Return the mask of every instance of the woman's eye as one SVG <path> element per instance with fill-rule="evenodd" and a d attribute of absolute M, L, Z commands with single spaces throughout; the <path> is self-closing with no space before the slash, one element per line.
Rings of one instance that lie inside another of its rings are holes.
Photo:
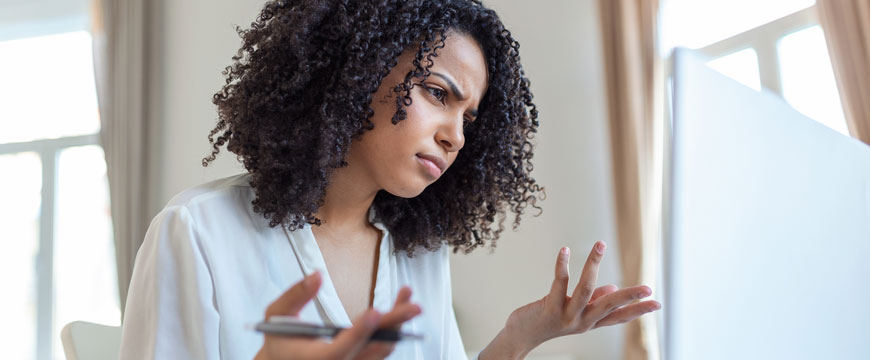
<path fill-rule="evenodd" d="M 443 103 L 446 97 L 446 92 L 443 90 L 438 88 L 432 87 L 427 87 L 427 90 L 439 101 Z"/>

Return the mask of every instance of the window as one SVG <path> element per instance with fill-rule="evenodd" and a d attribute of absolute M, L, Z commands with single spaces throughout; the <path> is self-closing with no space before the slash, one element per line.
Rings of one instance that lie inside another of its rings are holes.
<path fill-rule="evenodd" d="M 0 272 L 4 278 L 4 296 L 0 297 L 0 337 L 7 340 L 0 352 L 0 358 L 21 359 L 64 359 L 60 336 L 61 327 L 72 321 L 82 320 L 112 325 L 120 325 L 120 315 L 112 230 L 104 155 L 98 143 L 99 121 L 93 72 L 91 37 L 86 31 L 75 31 L 64 33 L 0 41 L 0 68 L 4 69 L 4 80 L 0 84 L 0 96 L 4 104 L 0 109 L 0 187 Z"/>
<path fill-rule="evenodd" d="M 673 47 L 680 46 L 696 49 L 713 59 L 708 63 L 711 67 L 758 91 L 763 87 L 781 96 L 798 111 L 848 136 L 848 131 L 823 33 L 816 16 L 815 0 L 664 0 L 661 11 L 661 51 L 666 55 Z"/>
<path fill-rule="evenodd" d="M 710 67 L 738 81 L 745 85 L 758 91 L 761 91 L 761 82 L 758 64 L 758 59 L 757 52 L 752 48 L 746 48 L 707 62 Z"/>

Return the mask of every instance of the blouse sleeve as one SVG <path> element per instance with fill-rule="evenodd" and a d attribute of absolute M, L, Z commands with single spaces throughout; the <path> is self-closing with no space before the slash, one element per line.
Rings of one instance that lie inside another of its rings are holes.
<path fill-rule="evenodd" d="M 197 238 L 196 226 L 190 212 L 183 206 L 170 206 L 157 215 L 151 224 L 137 255 L 126 304 L 123 324 L 120 359 L 218 359 L 220 355 L 218 342 L 219 314 L 215 306 L 212 279 L 207 260 Z"/>

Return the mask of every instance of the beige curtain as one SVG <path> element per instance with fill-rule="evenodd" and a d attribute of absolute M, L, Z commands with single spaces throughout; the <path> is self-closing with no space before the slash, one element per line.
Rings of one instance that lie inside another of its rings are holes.
<path fill-rule="evenodd" d="M 610 129 L 617 233 L 624 287 L 645 284 L 650 285 L 654 291 L 662 291 L 656 287 L 656 253 L 660 220 L 661 173 L 660 130 L 662 109 L 661 64 L 656 49 L 657 21 L 659 2 L 655 0 L 599 0 L 603 44 L 604 64 Z M 647 315 L 626 325 L 625 358 L 630 360 L 660 358 L 655 317 Z"/>
<path fill-rule="evenodd" d="M 149 221 L 146 211 L 147 188 L 145 180 L 147 162 L 146 85 L 144 73 L 145 65 L 145 2 L 133 0 L 92 0 L 91 9 L 94 61 L 101 125 L 100 139 L 105 153 L 109 183 L 116 252 L 118 285 L 122 315 L 124 308 L 135 256 L 144 236 Z"/>
<path fill-rule="evenodd" d="M 817 4 L 820 22 L 824 30 L 849 130 L 853 137 L 857 138 L 865 143 L 870 144 L 870 1 L 864 0 L 817 0 Z"/>

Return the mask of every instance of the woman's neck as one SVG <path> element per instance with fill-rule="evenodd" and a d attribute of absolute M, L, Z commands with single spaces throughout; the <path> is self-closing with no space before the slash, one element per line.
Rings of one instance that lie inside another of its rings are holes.
<path fill-rule="evenodd" d="M 354 173 L 353 169 L 347 167 L 336 169 L 330 177 L 330 182 L 327 188 L 323 204 L 315 215 L 321 222 L 321 229 L 326 228 L 330 234 L 350 240 L 358 237 L 352 235 L 368 230 L 372 227 L 368 219 L 369 210 L 377 193 L 377 187 L 365 181 L 360 181 L 366 177 Z M 342 241 L 337 238 L 331 241 Z"/>

